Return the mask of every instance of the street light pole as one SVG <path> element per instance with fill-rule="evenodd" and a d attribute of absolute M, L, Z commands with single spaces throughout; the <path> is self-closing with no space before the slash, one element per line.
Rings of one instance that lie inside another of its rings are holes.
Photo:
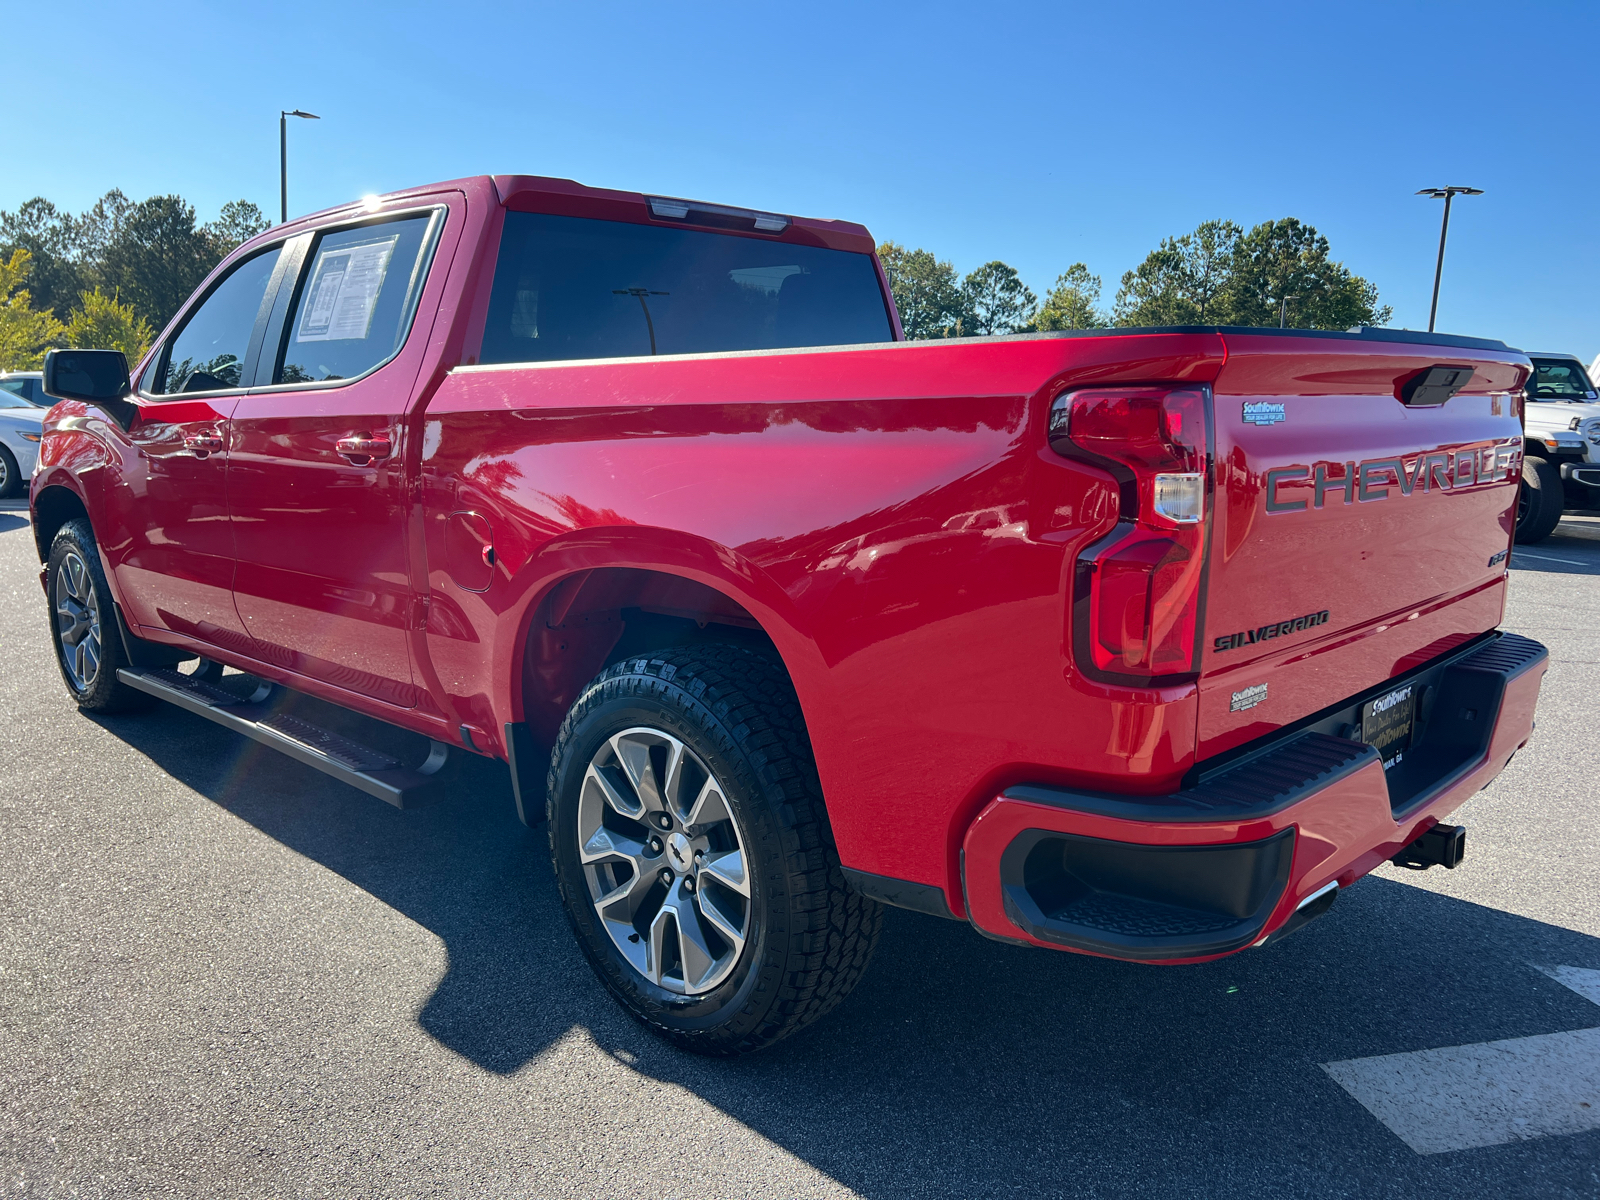
<path fill-rule="evenodd" d="M 286 125 L 287 117 L 292 116 L 305 119 L 321 119 L 316 115 L 296 109 L 292 111 L 280 110 L 280 223 L 287 223 L 287 144 Z"/>
<path fill-rule="evenodd" d="M 1482 195 L 1484 190 L 1462 186 L 1449 186 L 1441 188 L 1426 188 L 1420 190 L 1415 194 L 1444 199 L 1444 207 L 1428 328 L 1429 333 L 1434 331 L 1437 307 L 1451 206 L 1454 195 Z"/>

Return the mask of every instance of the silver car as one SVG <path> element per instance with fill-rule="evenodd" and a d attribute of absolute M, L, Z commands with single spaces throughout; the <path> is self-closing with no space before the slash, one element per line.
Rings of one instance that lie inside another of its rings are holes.
<path fill-rule="evenodd" d="M 46 409 L 36 406 L 10 390 L 0 388 L 0 499 L 14 498 L 25 494 L 36 463 Z"/>

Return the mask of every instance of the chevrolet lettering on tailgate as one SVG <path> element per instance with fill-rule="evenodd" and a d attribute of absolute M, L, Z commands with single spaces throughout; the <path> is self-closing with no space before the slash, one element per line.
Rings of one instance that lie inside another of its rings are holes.
<path fill-rule="evenodd" d="M 1312 466 L 1292 465 L 1266 471 L 1265 506 L 1268 513 L 1296 512 L 1323 508 L 1331 496 L 1340 496 L 1343 503 L 1386 500 L 1395 486 L 1403 497 L 1434 490 L 1447 491 L 1520 479 L 1522 450 L 1518 439 L 1493 445 L 1419 453 L 1413 456 L 1339 462 L 1319 461 Z M 1311 498 L 1284 499 L 1284 491 L 1311 491 Z"/>

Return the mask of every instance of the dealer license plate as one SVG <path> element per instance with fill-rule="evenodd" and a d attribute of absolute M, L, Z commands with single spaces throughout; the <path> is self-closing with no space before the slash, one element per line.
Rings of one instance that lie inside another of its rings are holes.
<path fill-rule="evenodd" d="M 1362 709 L 1362 740 L 1376 748 L 1386 770 L 1398 764 L 1411 744 L 1416 703 L 1416 684 L 1408 684 L 1367 702 Z"/>

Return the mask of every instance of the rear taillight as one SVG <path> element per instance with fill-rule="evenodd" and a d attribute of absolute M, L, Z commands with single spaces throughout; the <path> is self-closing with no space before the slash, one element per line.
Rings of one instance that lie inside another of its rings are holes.
<path fill-rule="evenodd" d="M 1211 490 L 1209 459 L 1209 394 L 1205 388 L 1188 386 L 1085 389 L 1063 394 L 1052 406 L 1049 440 L 1058 452 L 1102 465 L 1118 480 L 1122 508 L 1115 528 L 1079 556 L 1074 601 L 1074 650 L 1080 667 L 1093 676 L 1115 682 L 1148 683 L 1198 670 L 1201 584 Z"/>

